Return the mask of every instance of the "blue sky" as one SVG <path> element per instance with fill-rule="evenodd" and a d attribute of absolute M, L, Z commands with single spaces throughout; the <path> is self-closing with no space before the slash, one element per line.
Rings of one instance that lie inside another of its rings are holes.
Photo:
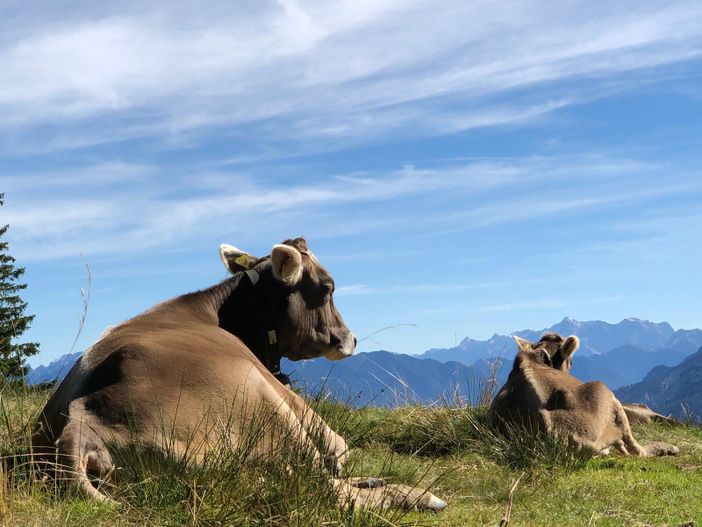
<path fill-rule="evenodd" d="M 286 237 L 303 235 L 337 281 L 336 305 L 361 340 L 359 351 L 378 349 L 412 353 L 452 345 L 458 339 L 548 326 L 564 317 L 616 321 L 629 316 L 669 322 L 675 327 L 700 327 L 702 207 L 702 4 L 698 2 L 508 2 L 398 1 L 296 2 L 289 1 L 225 3 L 49 2 L 39 10 L 22 2 L 4 2 L 0 13 L 0 190 L 7 195 L 0 222 L 10 224 L 11 252 L 26 269 L 26 297 L 37 320 L 26 337 L 40 341 L 43 353 L 30 363 L 42 363 L 70 351 L 82 312 L 80 289 L 86 284 L 85 260 L 93 273 L 87 322 L 75 350 L 86 348 L 106 328 L 170 297 L 212 284 L 226 276 L 217 254 L 219 243 L 231 243 L 261 256 Z"/>

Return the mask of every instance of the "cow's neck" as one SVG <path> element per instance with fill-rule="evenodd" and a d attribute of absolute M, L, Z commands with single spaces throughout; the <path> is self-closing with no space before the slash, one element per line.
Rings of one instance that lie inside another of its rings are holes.
<path fill-rule="evenodd" d="M 275 331 L 276 326 L 273 312 L 264 293 L 266 281 L 271 279 L 268 273 L 248 276 L 243 273 L 237 275 L 222 284 L 216 295 L 218 301 L 216 306 L 219 326 L 241 339 L 244 343 L 269 370 L 275 374 L 280 373 L 280 360 L 281 356 L 278 346 Z"/>

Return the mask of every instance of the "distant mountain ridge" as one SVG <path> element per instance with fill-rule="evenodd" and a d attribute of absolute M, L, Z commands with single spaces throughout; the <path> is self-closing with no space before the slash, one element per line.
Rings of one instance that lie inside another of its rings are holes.
<path fill-rule="evenodd" d="M 670 348 L 664 348 L 656 350 L 646 350 L 630 345 L 625 345 L 600 355 L 594 355 L 585 357 L 575 354 L 571 371 L 573 375 L 584 382 L 598 380 L 603 382 L 612 389 L 617 388 L 638 382 L 653 368 L 659 366 L 672 366 L 677 364 L 690 354 L 687 349 L 681 350 Z"/>
<path fill-rule="evenodd" d="M 702 346 L 698 351 L 690 355 L 677 365 L 671 367 L 661 366 L 652 369 L 641 382 L 615 390 L 617 397 L 623 400 L 642 402 L 659 412 L 665 414 L 672 414 L 680 418 L 692 417 L 698 421 L 702 418 Z"/>
<path fill-rule="evenodd" d="M 471 366 L 452 361 L 444 362 L 385 351 L 374 351 L 355 355 L 333 363 L 323 359 L 306 360 L 295 362 L 283 360 L 281 367 L 293 379 L 293 385 L 310 394 L 330 394 L 335 398 L 355 406 L 396 406 L 410 403 L 423 404 L 432 403 L 443 399 L 454 403 L 458 397 L 463 402 L 475 403 L 479 400 L 483 385 L 491 375 L 491 364 L 480 362 Z"/>
<path fill-rule="evenodd" d="M 503 358 L 495 373 L 499 386 L 505 381 L 511 367 L 516 348 L 512 335 L 496 335 L 485 341 L 467 338 L 454 348 L 430 350 L 420 355 L 409 355 L 380 351 L 357 354 L 342 361 L 332 362 L 322 359 L 295 362 L 283 361 L 283 369 L 297 384 L 309 393 L 328 392 L 343 400 L 352 399 L 355 405 L 369 404 L 391 406 L 404 402 L 427 403 L 455 393 L 472 401 L 477 398 L 483 381 L 492 376 L 496 358 Z M 534 342 L 546 331 L 554 331 L 565 335 L 576 334 L 581 338 L 581 348 L 575 356 L 572 373 L 582 381 L 600 380 L 613 389 L 638 383 L 651 371 L 663 371 L 678 364 L 702 346 L 702 330 L 674 330 L 667 322 L 657 323 L 635 319 L 626 319 L 616 325 L 600 321 L 580 322 L 568 317 L 550 327 L 539 331 L 523 330 L 513 333 Z M 31 370 L 27 380 L 33 384 L 54 380 L 66 374 L 81 353 L 73 353 Z"/>
<path fill-rule="evenodd" d="M 63 355 L 46 365 L 41 365 L 29 370 L 27 377 L 27 383 L 32 385 L 44 382 L 51 382 L 55 380 L 63 378 L 82 354 L 82 352 L 76 352 Z"/>
<path fill-rule="evenodd" d="M 564 335 L 577 335 L 582 343 L 578 352 L 579 357 L 604 354 L 619 347 L 629 345 L 644 351 L 650 351 L 666 348 L 674 349 L 688 354 L 694 352 L 702 343 L 702 330 L 697 329 L 676 331 L 666 322 L 657 323 L 633 318 L 625 319 L 616 324 L 599 321 L 580 322 L 569 316 L 550 327 L 537 331 L 528 329 L 516 331 L 508 335 L 494 334 L 490 339 L 483 341 L 466 338 L 456 347 L 431 349 L 418 356 L 425 358 L 431 358 L 442 361 L 456 361 L 471 365 L 477 360 L 482 358 L 514 356 L 514 335 L 536 342 L 544 332 L 554 332 Z"/>

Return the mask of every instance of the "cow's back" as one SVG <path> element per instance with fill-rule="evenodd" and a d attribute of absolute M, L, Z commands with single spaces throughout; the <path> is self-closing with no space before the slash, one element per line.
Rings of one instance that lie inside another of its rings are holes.
<path fill-rule="evenodd" d="M 507 381 L 492 401 L 490 409 L 491 416 L 494 420 L 511 422 L 517 420 L 549 428 L 543 418 L 543 411 L 564 404 L 574 394 L 578 392 L 582 383 L 577 379 L 565 373 L 533 362 L 518 356 Z"/>

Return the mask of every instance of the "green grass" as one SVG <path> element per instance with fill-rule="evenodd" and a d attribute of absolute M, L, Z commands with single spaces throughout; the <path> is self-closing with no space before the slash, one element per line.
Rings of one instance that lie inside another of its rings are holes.
<path fill-rule="evenodd" d="M 427 487 L 450 504 L 443 513 L 354 511 L 338 509 L 325 476 L 314 470 L 305 454 L 288 450 L 275 459 L 254 459 L 244 453 L 223 452 L 198 466 L 133 447 L 112 452 L 121 468 L 111 494 L 122 504 L 118 508 L 91 502 L 32 472 L 26 463 L 32 419 L 49 394 L 45 391 L 14 391 L 7 389 L 0 392 L 0 453 L 3 457 L 0 478 L 0 526 L 133 526 L 316 525 L 343 526 L 438 525 L 454 526 L 499 525 L 513 480 L 522 477 L 515 493 L 510 526 L 676 526 L 690 520 L 702 521 L 702 429 L 688 424 L 642 426 L 633 430 L 640 442 L 665 439 L 681 448 L 679 457 L 638 459 L 611 456 L 585 461 L 574 459 L 560 443 L 515 428 L 506 437 L 496 434 L 487 423 L 483 409 L 410 407 L 393 410 L 373 408 L 354 410 L 342 404 L 317 401 L 312 404 L 354 449 L 346 471 L 348 475 L 383 476 L 390 482 L 415 484 Z"/>

